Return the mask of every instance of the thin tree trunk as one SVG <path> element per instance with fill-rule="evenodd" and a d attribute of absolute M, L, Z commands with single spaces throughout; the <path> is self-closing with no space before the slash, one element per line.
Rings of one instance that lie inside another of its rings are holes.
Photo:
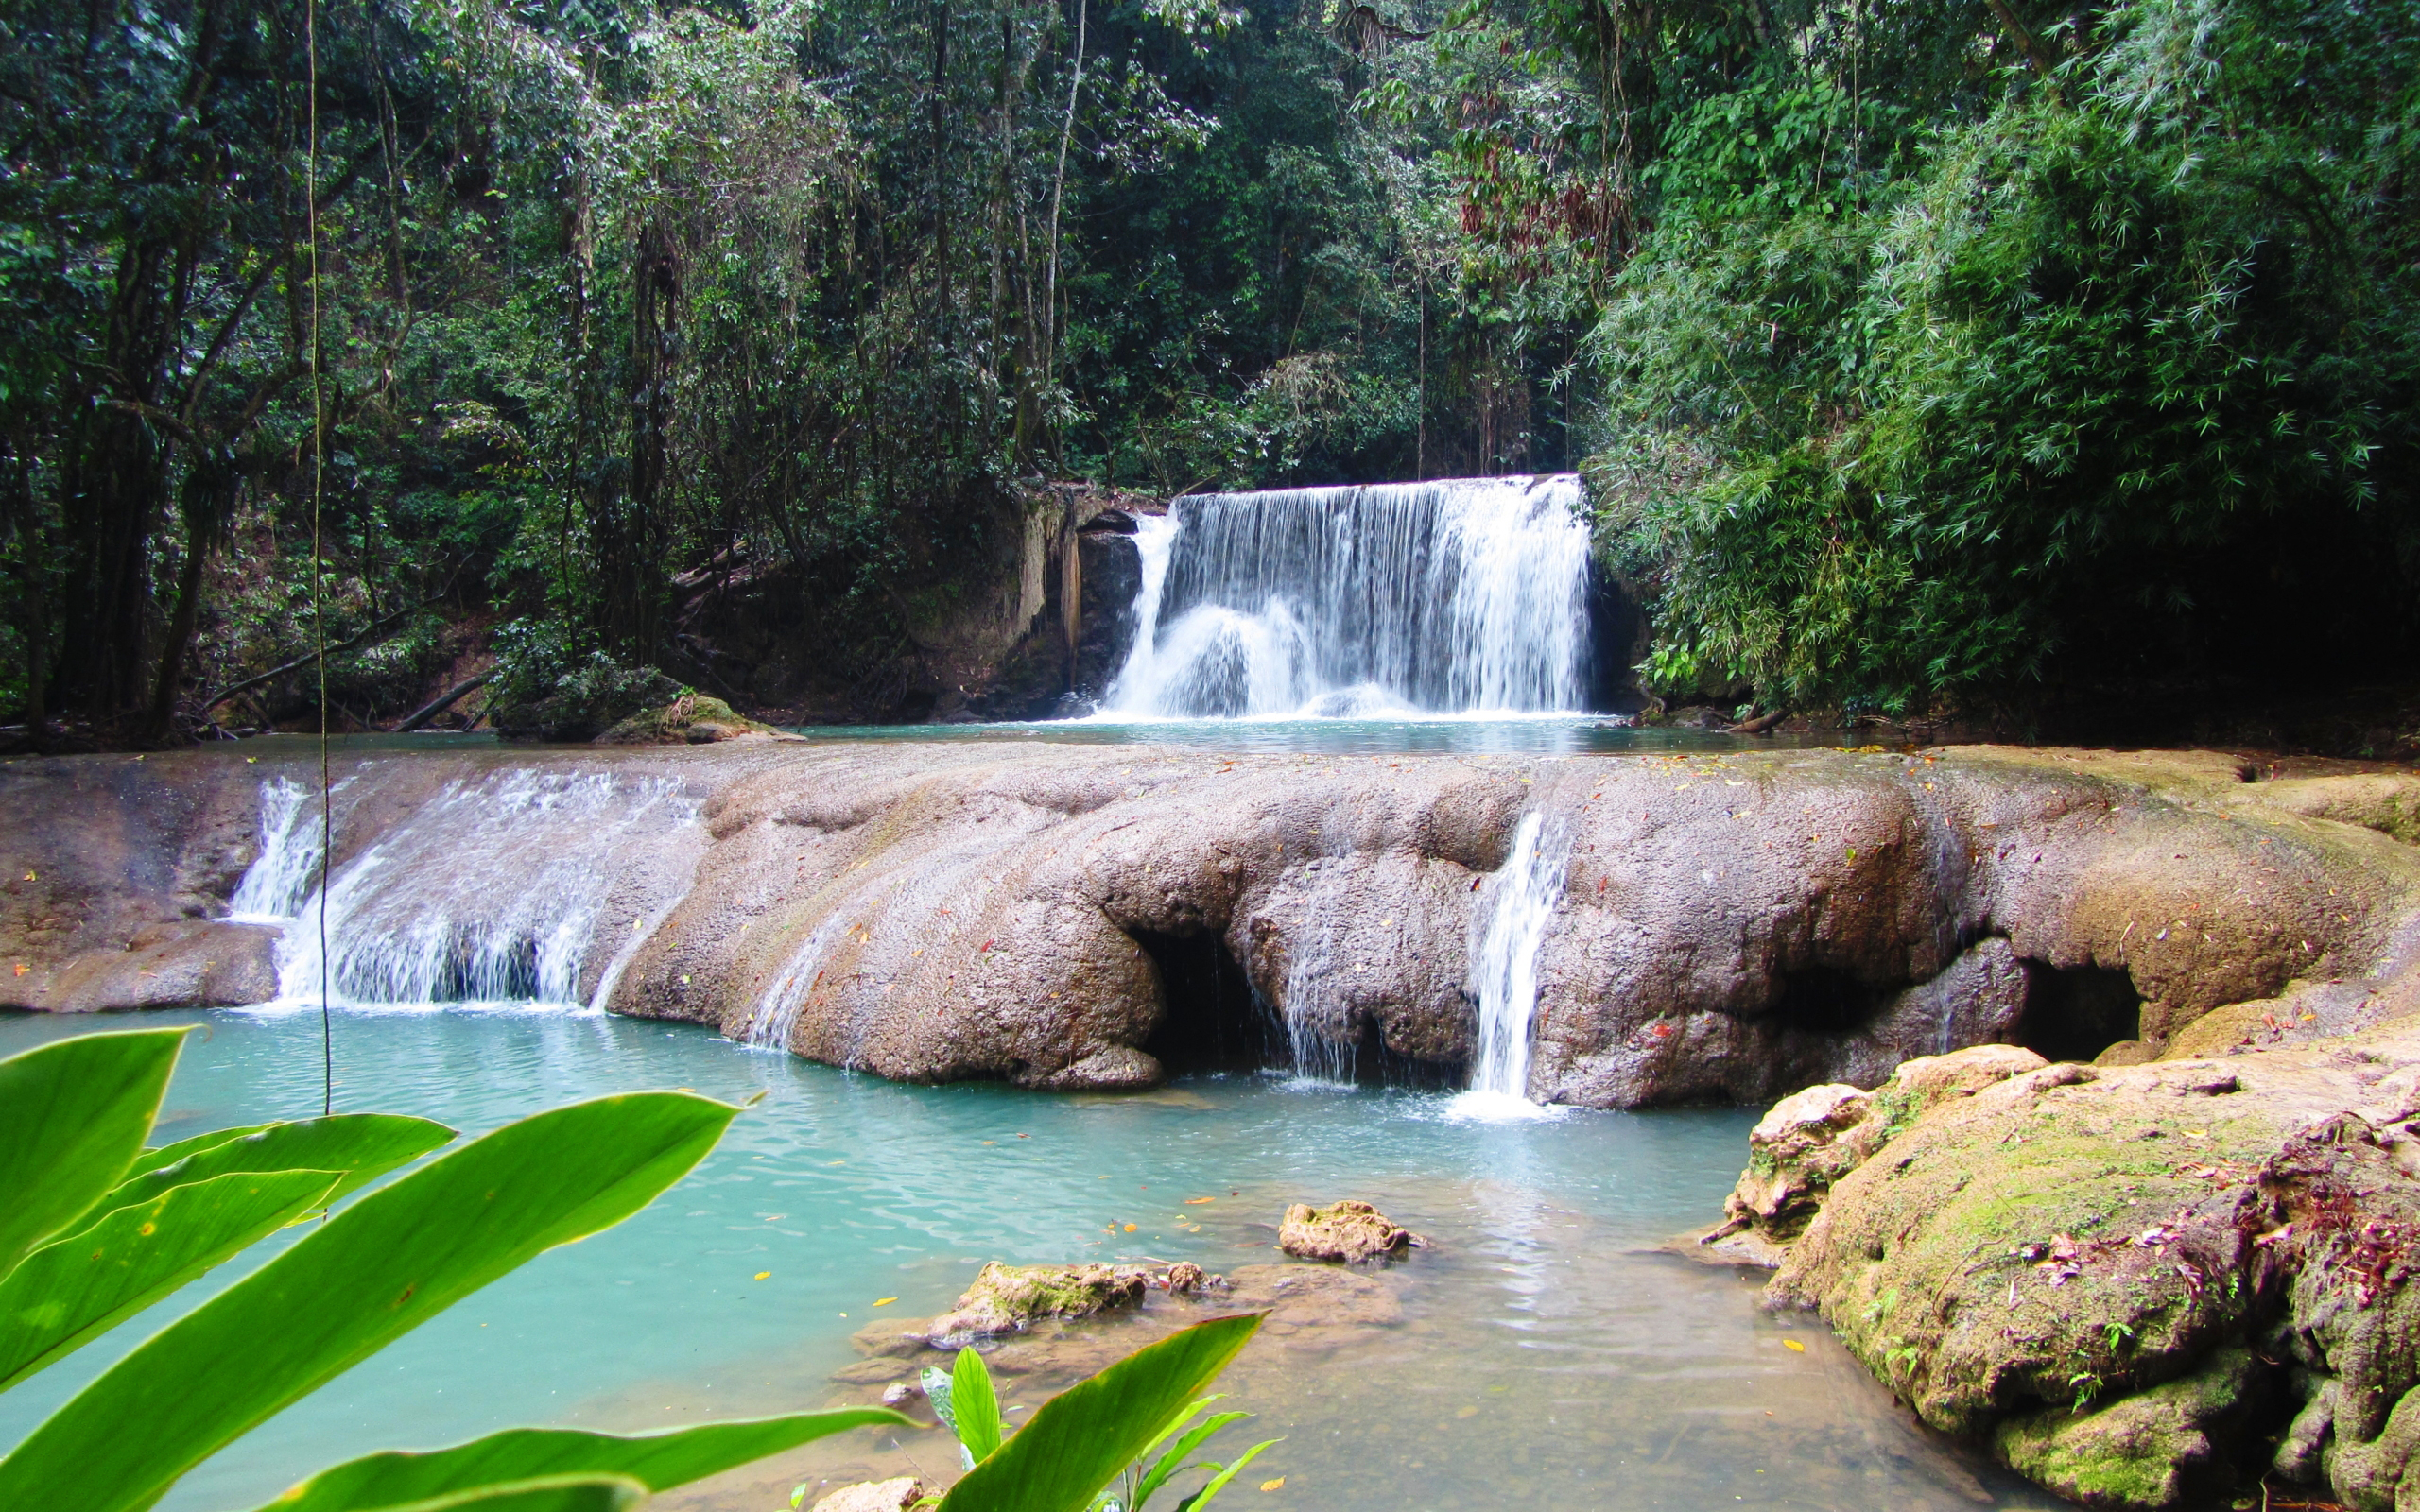
<path fill-rule="evenodd" d="M 1047 227 L 1047 269 L 1044 294 L 1041 376 L 1046 388 L 1054 377 L 1058 317 L 1057 290 L 1061 257 L 1060 223 L 1067 156 L 1070 147 L 1082 78 L 1087 37 L 1088 0 L 1079 0 L 1079 26 L 1069 96 L 1057 154 Z"/>

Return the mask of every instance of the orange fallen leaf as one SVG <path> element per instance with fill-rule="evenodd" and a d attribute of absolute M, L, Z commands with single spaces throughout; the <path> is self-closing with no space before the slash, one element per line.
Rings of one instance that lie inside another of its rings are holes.
<path fill-rule="evenodd" d="M 1280 1476 L 1261 1483 L 1259 1489 L 1265 1492 L 1272 1492 L 1282 1488 L 1286 1483 L 1286 1477 Z"/>
<path fill-rule="evenodd" d="M 1185 1205 L 1198 1205 L 1210 1203 L 1216 1201 L 1215 1196 L 1205 1196 L 1201 1198 L 1185 1199 Z"/>
<path fill-rule="evenodd" d="M 1130 1222 L 1123 1225 L 1123 1231 L 1132 1233 L 1137 1230 L 1138 1226 L 1133 1223 Z"/>

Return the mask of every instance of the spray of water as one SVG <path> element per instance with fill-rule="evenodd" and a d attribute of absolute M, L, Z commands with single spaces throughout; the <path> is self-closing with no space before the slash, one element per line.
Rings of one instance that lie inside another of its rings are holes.
<path fill-rule="evenodd" d="M 1104 714 L 1119 718 L 1268 716 L 1361 717 L 1406 713 L 1574 712 L 1585 702 L 1588 669 L 1588 534 L 1578 478 L 1557 475 L 1186 496 L 1165 520 L 1144 520 L 1136 537 L 1142 570 L 1132 650 L 1105 702 Z"/>

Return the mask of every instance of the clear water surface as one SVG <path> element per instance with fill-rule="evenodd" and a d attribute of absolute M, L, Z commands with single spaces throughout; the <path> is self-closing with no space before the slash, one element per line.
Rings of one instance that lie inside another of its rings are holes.
<path fill-rule="evenodd" d="M 1674 1507 L 1909 1508 L 2056 1505 L 1913 1423 L 1810 1316 L 1760 1312 L 1755 1280 L 1658 1251 L 1668 1236 L 1713 1216 L 1740 1164 L 1751 1111 L 1718 1108 L 1464 1123 L 1439 1093 L 1302 1089 L 1267 1077 L 1196 1078 L 1143 1095 L 1045 1095 L 988 1085 L 905 1087 L 739 1047 L 697 1029 L 554 1009 L 341 1011 L 334 1022 L 339 1107 L 424 1113 L 474 1133 L 560 1102 L 612 1091 L 674 1085 L 735 1101 L 765 1092 L 699 1171 L 627 1225 L 539 1259 L 366 1362 L 206 1464 L 162 1504 L 171 1512 L 256 1506 L 309 1469 L 378 1447 L 440 1445 L 522 1421 L 631 1429 L 872 1400 L 879 1385 L 837 1383 L 854 1330 L 943 1310 L 985 1260 L 1192 1259 L 1216 1271 L 1271 1262 L 1275 1223 L 1288 1202 L 1361 1195 L 1428 1237 L 1432 1246 L 1384 1275 L 1401 1321 L 1256 1340 L 1225 1382 L 1260 1436 L 1286 1435 L 1225 1498 L 1254 1508 Z M 167 1099 L 161 1137 L 319 1109 L 318 1014 L 236 1011 L 94 1019 L 0 1017 L 0 1054 L 68 1034 L 163 1023 L 198 1024 Z M 781 1512 L 792 1486 L 947 1469 L 952 1452 L 938 1434 L 857 1432 L 659 1500 L 671 1512 Z M 0 1400 L 0 1443 L 7 1443 L 153 1328 L 234 1278 L 230 1266 Z M 1042 1378 L 1009 1378 L 1007 1400 L 1024 1409 L 1047 1393 Z M 1150 1336 L 1140 1322 L 1117 1325 L 1121 1349 Z"/>

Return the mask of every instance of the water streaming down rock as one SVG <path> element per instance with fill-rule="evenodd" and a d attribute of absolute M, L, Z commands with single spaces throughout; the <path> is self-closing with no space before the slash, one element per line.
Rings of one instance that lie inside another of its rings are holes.
<path fill-rule="evenodd" d="M 1508 1108 L 1527 1105 L 1531 1030 L 1539 988 L 1537 961 L 1547 925 L 1562 899 L 1569 842 L 1559 827 L 1548 831 L 1542 815 L 1531 811 L 1518 822 L 1506 861 L 1480 896 L 1484 919 L 1478 931 L 1471 975 L 1478 996 L 1479 1044 L 1465 1106 L 1482 1111 L 1490 1103 Z"/>
<path fill-rule="evenodd" d="M 261 783 L 258 851 L 230 900 L 229 919 L 239 922 L 281 922 L 302 912 L 318 882 L 322 857 L 321 812 L 311 792 L 292 779 L 278 777 Z"/>
<path fill-rule="evenodd" d="M 1132 647 L 1104 710 L 1122 717 L 1363 716 L 1382 713 L 1577 711 L 1586 703 L 1590 667 L 1588 532 L 1578 478 L 1564 474 L 1187 496 L 1137 533 L 1143 569 Z"/>
<path fill-rule="evenodd" d="M 1282 1011 L 1295 1075 L 1308 1083 L 1349 1085 L 1356 1079 L 1357 1047 L 1345 1025 L 1340 996 L 1342 963 L 1337 958 L 1342 913 L 1354 901 L 1348 879 L 1349 852 L 1337 848 L 1306 868 L 1311 871 L 1299 943 L 1288 955 Z"/>
<path fill-rule="evenodd" d="M 662 778 L 627 779 L 611 772 L 562 773 L 522 768 L 450 783 L 361 852 L 339 865 L 325 890 L 313 890 L 296 905 L 278 954 L 282 998 L 317 1003 L 320 978 L 319 909 L 327 907 L 332 999 L 358 1005 L 532 1002 L 568 1008 L 583 1005 L 582 981 L 594 978 L 600 1002 L 624 961 L 678 894 L 666 879 L 648 877 L 649 850 L 696 817 L 696 804 L 680 784 Z M 280 844 L 265 848 L 243 883 L 265 897 L 302 868 L 317 871 L 317 805 L 286 796 L 290 783 L 264 784 L 264 840 L 275 824 Z M 609 960 L 596 961 L 599 920 L 618 895 L 631 916 Z M 313 822 L 281 816 L 289 804 Z"/>

